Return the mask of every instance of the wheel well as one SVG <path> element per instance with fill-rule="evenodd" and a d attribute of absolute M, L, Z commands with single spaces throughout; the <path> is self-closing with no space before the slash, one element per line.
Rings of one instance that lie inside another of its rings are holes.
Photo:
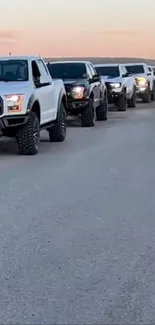
<path fill-rule="evenodd" d="M 36 113 L 38 117 L 38 118 L 40 122 L 40 116 L 41 118 L 40 113 L 40 106 L 38 101 L 36 101 L 33 103 L 32 110 L 32 111 Z"/>
<path fill-rule="evenodd" d="M 62 98 L 62 102 L 65 108 L 66 110 L 67 108 L 67 100 L 65 95 L 63 95 Z"/>

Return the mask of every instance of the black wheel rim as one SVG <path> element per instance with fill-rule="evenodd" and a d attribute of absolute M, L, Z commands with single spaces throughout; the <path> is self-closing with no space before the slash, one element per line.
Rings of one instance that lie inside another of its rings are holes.
<path fill-rule="evenodd" d="M 33 126 L 33 139 L 35 148 L 38 149 L 40 140 L 40 132 L 38 124 L 38 122 L 39 121 L 35 120 Z"/>
<path fill-rule="evenodd" d="M 96 113 L 96 108 L 93 106 L 95 106 L 93 100 L 92 101 L 91 105 L 92 105 L 93 119 L 93 124 L 95 124 L 97 118 Z"/>
<path fill-rule="evenodd" d="M 127 108 L 127 98 L 125 96 L 125 108 Z"/>
<path fill-rule="evenodd" d="M 66 115 L 64 111 L 62 114 L 61 125 L 61 129 L 63 134 L 65 135 L 66 133 Z"/>

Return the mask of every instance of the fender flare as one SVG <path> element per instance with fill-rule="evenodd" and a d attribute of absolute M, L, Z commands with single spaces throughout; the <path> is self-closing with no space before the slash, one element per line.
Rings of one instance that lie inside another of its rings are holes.
<path fill-rule="evenodd" d="M 108 95 L 107 88 L 105 86 L 104 91 L 104 97 Z"/>
<path fill-rule="evenodd" d="M 65 108 L 67 111 L 67 96 L 63 89 L 61 89 L 58 99 L 57 110 L 57 116 L 60 112 L 62 100 L 63 101 L 65 102 Z"/>
<path fill-rule="evenodd" d="M 128 86 L 124 85 L 122 90 L 126 93 L 127 93 L 127 87 Z"/>
<path fill-rule="evenodd" d="M 36 98 L 34 94 L 32 94 L 29 99 L 28 102 L 27 106 L 27 110 L 26 110 L 28 114 L 32 109 L 33 105 L 35 101 L 38 102 L 39 105 L 39 102 Z"/>

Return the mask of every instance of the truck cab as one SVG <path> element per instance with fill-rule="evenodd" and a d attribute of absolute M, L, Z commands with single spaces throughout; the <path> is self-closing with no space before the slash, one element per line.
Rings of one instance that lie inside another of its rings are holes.
<path fill-rule="evenodd" d="M 54 62 L 48 62 L 47 66 L 53 79 L 61 78 L 64 83 L 67 95 L 67 104 L 68 102 L 67 115 L 70 116 L 80 116 L 81 120 L 82 127 L 91 127 L 95 125 L 95 120 L 107 120 L 108 105 L 107 96 L 107 92 L 105 84 L 97 73 L 92 63 L 88 61 L 56 61 Z"/>
<path fill-rule="evenodd" d="M 136 95 L 137 97 L 142 99 L 144 103 L 149 103 L 152 101 L 150 100 L 155 100 L 155 80 L 152 69 L 150 72 L 150 67 L 145 63 L 127 63 L 129 64 L 125 64 L 126 68 L 129 73 L 132 73 L 135 79 L 136 83 Z"/>
<path fill-rule="evenodd" d="M 35 154 L 38 152 L 40 143 L 40 129 L 48 129 L 50 140 L 64 140 L 66 135 L 66 124 L 65 120 L 66 110 L 66 92 L 62 80 L 53 81 L 52 78 L 44 61 L 41 57 L 29 57 L 31 56 L 19 57 L 10 56 L 6 57 L 0 57 L 0 134 L 7 136 L 14 136 L 17 140 L 20 154 Z M 62 124 L 61 129 L 62 135 L 58 134 L 58 129 L 60 132 L 60 124 Z"/>
<path fill-rule="evenodd" d="M 129 107 L 135 107 L 136 105 L 136 93 L 135 80 L 130 72 L 129 74 L 123 64 L 118 64 L 116 63 L 112 64 L 108 63 L 110 64 L 97 64 L 96 63 L 95 68 L 97 72 L 105 82 L 106 86 L 107 86 L 109 103 L 111 104 L 115 104 L 118 108 L 119 111 L 125 111 L 127 107 L 127 103 Z"/>

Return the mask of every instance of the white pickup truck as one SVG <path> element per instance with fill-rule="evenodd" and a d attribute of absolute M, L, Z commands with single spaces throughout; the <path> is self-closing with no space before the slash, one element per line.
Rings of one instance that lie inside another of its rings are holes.
<path fill-rule="evenodd" d="M 39 57 L 31 57 L 27 56 L 23 57 L 17 56 L 0 57 L 0 136 L 16 137 L 20 155 L 34 155 L 38 153 L 40 144 L 40 130 L 45 129 L 49 132 L 49 137 L 50 141 L 64 141 L 66 137 L 66 93 L 63 82 L 62 80 L 53 80 L 43 59 Z"/>
<path fill-rule="evenodd" d="M 136 107 L 136 86 L 135 79 L 130 72 L 129 74 L 123 64 L 112 64 L 108 63 L 110 64 L 95 64 L 94 66 L 97 72 L 104 80 L 107 88 L 109 105 L 110 104 L 115 104 L 118 108 L 119 111 L 126 111 L 128 104 L 128 107 Z"/>
<path fill-rule="evenodd" d="M 150 100 L 155 100 L 155 78 L 152 70 L 149 70 L 152 68 L 147 65 L 148 64 L 142 63 L 127 63 L 129 64 L 125 64 L 126 68 L 129 73 L 132 73 L 135 78 L 136 84 L 136 95 L 137 97 L 142 99 L 144 103 L 149 103 L 152 101 Z"/>

